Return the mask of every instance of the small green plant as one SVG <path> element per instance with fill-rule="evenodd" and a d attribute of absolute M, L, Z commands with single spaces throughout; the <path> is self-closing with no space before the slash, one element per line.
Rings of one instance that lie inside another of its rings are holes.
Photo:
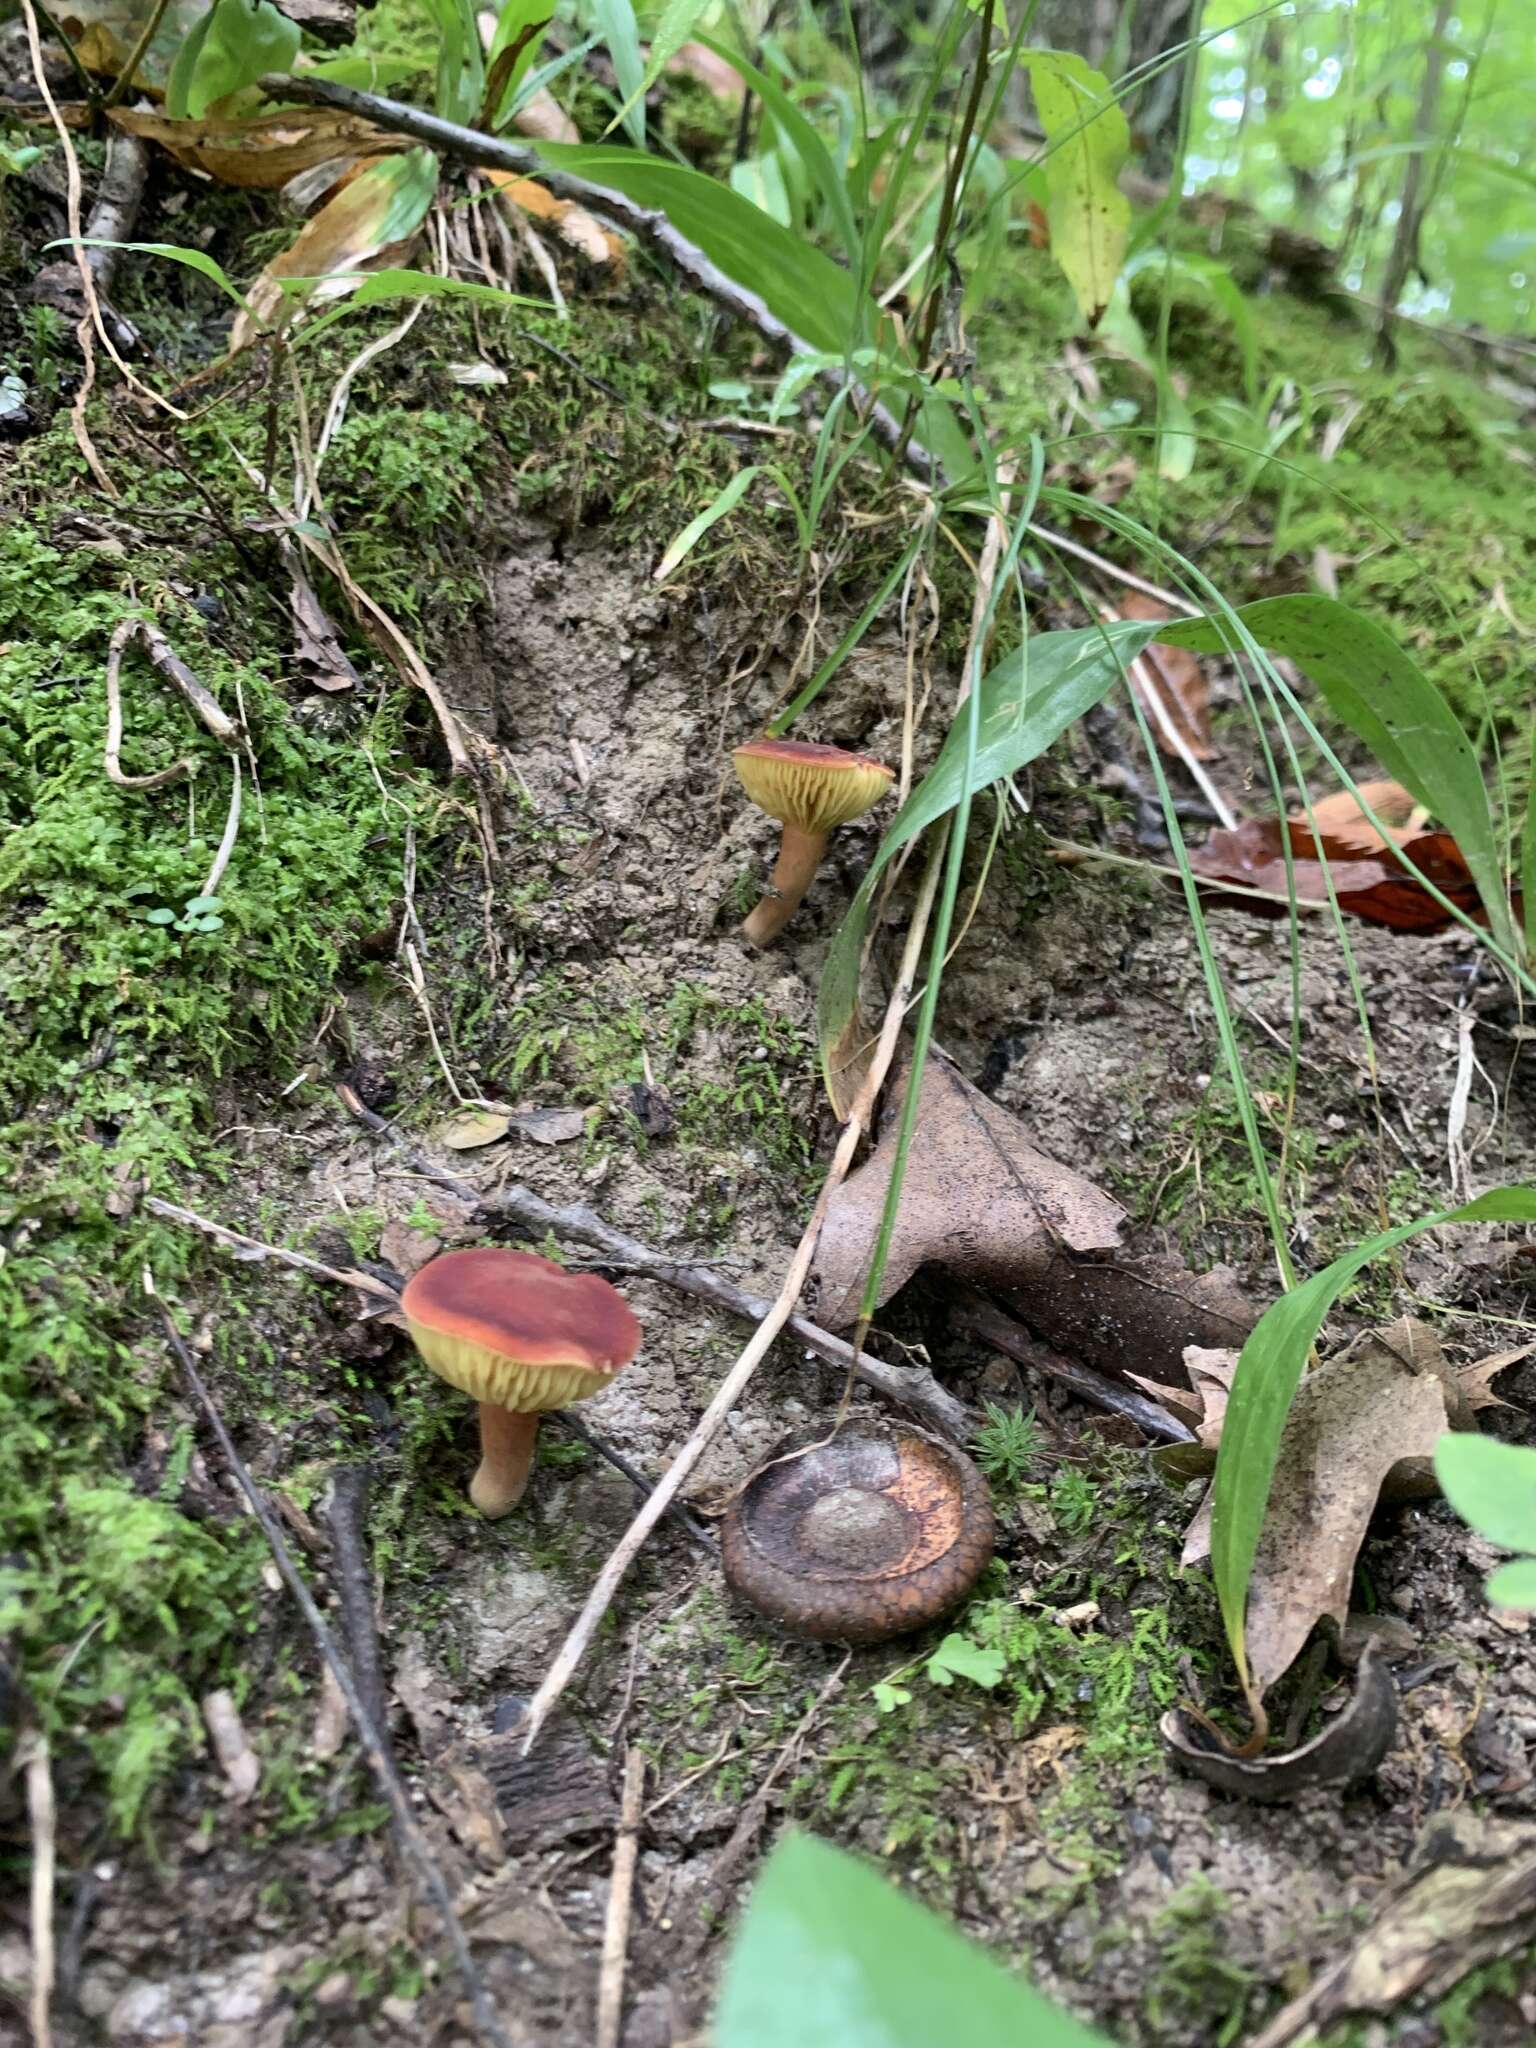
<path fill-rule="evenodd" d="M 221 900 L 217 895 L 197 895 L 187 900 L 179 913 L 162 905 L 143 912 L 144 923 L 187 933 L 194 932 L 211 933 L 222 929 L 225 921 L 220 914 Z M 149 892 L 149 885 L 136 885 L 123 892 L 129 897 Z"/>
<path fill-rule="evenodd" d="M 1469 1433 L 1449 1433 L 1440 1440 L 1435 1455 L 1436 1476 L 1449 1503 L 1468 1525 L 1488 1541 L 1520 1555 L 1495 1569 L 1486 1580 L 1485 1593 L 1492 1604 L 1521 1609 L 1536 1609 L 1536 1450 Z"/>
<path fill-rule="evenodd" d="M 922 1665 L 929 1682 L 947 1688 L 960 1676 L 988 1690 L 997 1685 L 1005 1673 L 1006 1659 L 1000 1649 L 981 1646 L 963 1633 L 948 1633 L 934 1651 L 913 1659 L 874 1685 L 870 1692 L 879 1711 L 886 1714 L 912 1702 L 911 1689 L 899 1682 Z"/>
<path fill-rule="evenodd" d="M 1033 1409 L 1007 1408 L 988 1402 L 972 1448 L 976 1462 L 997 1493 L 1006 1497 L 1017 1496 L 1043 1452 L 1043 1438 Z"/>

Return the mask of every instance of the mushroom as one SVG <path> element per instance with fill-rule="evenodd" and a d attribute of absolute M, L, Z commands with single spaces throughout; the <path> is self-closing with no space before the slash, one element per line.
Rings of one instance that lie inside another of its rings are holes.
<path fill-rule="evenodd" d="M 732 763 L 748 796 L 762 810 L 783 822 L 783 835 L 772 877 L 772 887 L 745 921 L 741 930 L 752 944 L 764 945 L 777 935 L 799 905 L 819 865 L 832 830 L 864 813 L 886 793 L 894 777 L 882 762 L 832 746 L 765 737 L 735 748 Z"/>
<path fill-rule="evenodd" d="M 949 1612 L 971 1590 L 994 1551 L 995 1524 L 986 1485 L 976 1467 L 960 1451 L 909 1430 L 851 1427 L 795 1456 L 780 1451 L 752 1477 L 726 1513 L 721 1532 L 723 1569 L 729 1586 L 762 1612 L 799 1636 L 866 1644 L 919 1628 Z"/>
<path fill-rule="evenodd" d="M 542 1256 L 499 1247 L 480 1247 L 443 1253 L 419 1269 L 403 1289 L 401 1305 L 414 1345 L 433 1372 L 478 1400 L 482 1458 L 468 1491 L 471 1501 L 487 1519 L 501 1517 L 517 1506 L 528 1484 L 540 1411 L 562 1408 L 602 1390 L 639 1349 L 641 1331 L 633 1310 L 613 1286 L 595 1274 L 574 1274 Z"/>

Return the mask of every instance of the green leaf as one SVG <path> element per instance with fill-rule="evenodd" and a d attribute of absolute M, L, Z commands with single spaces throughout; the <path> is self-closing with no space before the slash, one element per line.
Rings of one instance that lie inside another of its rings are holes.
<path fill-rule="evenodd" d="M 1519 1559 L 1496 1568 L 1485 1582 L 1485 1595 L 1492 1604 L 1514 1608 L 1536 1610 L 1536 1556 Z"/>
<path fill-rule="evenodd" d="M 862 243 L 848 189 L 823 138 L 797 105 L 771 76 L 743 59 L 733 49 L 703 33 L 695 39 L 733 66 L 769 111 L 786 142 L 793 149 L 822 200 L 848 263 L 857 273 Z"/>
<path fill-rule="evenodd" d="M 1102 698 L 1121 676 L 1122 666 L 1154 637 L 1166 637 L 1166 625 L 1126 621 L 1111 634 L 1094 627 L 1034 636 L 990 671 L 980 686 L 980 732 L 969 784 L 972 792 L 1013 773 L 1036 758 Z M 836 1077 L 847 1064 L 859 1032 L 857 999 L 860 961 L 878 876 L 900 847 L 956 806 L 964 792 L 966 747 L 961 721 L 951 728 L 933 768 L 906 801 L 885 836 L 829 950 L 818 993 L 819 1035 L 828 1088 L 835 1103 L 840 1099 Z"/>
<path fill-rule="evenodd" d="M 172 925 L 175 921 L 175 914 L 170 908 L 160 907 L 144 912 L 144 920 L 151 925 L 162 926 Z"/>
<path fill-rule="evenodd" d="M 184 912 L 188 915 L 205 914 L 218 911 L 221 907 L 221 898 L 216 895 L 201 895 L 188 900 L 184 906 Z"/>
<path fill-rule="evenodd" d="M 146 253 L 177 262 L 207 277 L 226 293 L 243 312 L 250 313 L 248 302 L 216 260 L 198 250 L 174 244 L 143 242 L 121 242 L 103 238 L 82 237 L 79 246 L 110 248 L 132 253 Z M 73 246 L 71 242 L 64 240 L 45 245 L 48 249 Z"/>
<path fill-rule="evenodd" d="M 890 1713 L 911 1702 L 912 1694 L 907 1687 L 882 1681 L 875 1684 L 870 1691 L 877 1710 L 882 1713 Z"/>
<path fill-rule="evenodd" d="M 405 268 L 390 268 L 369 274 L 360 281 L 345 303 L 337 306 L 301 330 L 294 346 L 311 342 L 331 325 L 355 311 L 374 304 L 443 297 L 467 299 L 500 310 L 526 305 L 548 313 L 547 302 L 525 298 L 502 288 Z M 282 280 L 285 291 L 302 291 L 317 281 L 309 278 L 290 278 Z"/>
<path fill-rule="evenodd" d="M 622 101 L 614 126 L 621 123 L 637 149 L 645 148 L 645 63 L 641 52 L 638 28 L 631 0 L 590 0 L 591 25 L 609 52 Z"/>
<path fill-rule="evenodd" d="M 676 569 L 706 532 L 722 518 L 729 514 L 741 500 L 761 470 L 759 465 L 749 465 L 733 476 L 709 505 L 683 528 L 666 550 L 653 578 L 657 582 L 663 581 Z"/>
<path fill-rule="evenodd" d="M 1049 146 L 1044 165 L 1049 195 L 1048 213 L 1052 252 L 1072 287 L 1088 326 L 1095 326 L 1106 307 L 1126 251 L 1130 220 L 1130 207 L 1117 182 L 1131 145 L 1128 123 L 1104 76 L 1074 52 L 1025 50 L 1022 58 L 1028 69 L 1042 128 Z"/>
<path fill-rule="evenodd" d="M 1436 1444 L 1435 1472 L 1445 1497 L 1461 1518 L 1482 1537 L 1506 1550 L 1536 1552 L 1536 1451 L 1472 1433 L 1448 1433 Z"/>
<path fill-rule="evenodd" d="M 171 71 L 166 90 L 166 112 L 173 118 L 201 119 L 211 104 L 247 87 L 266 73 L 288 73 L 299 48 L 301 37 L 299 26 L 279 13 L 269 0 L 215 0 L 215 5 L 189 34 Z"/>
<path fill-rule="evenodd" d="M 533 62 L 552 14 L 551 0 L 505 0 L 486 58 L 486 82 L 480 125 L 488 130 L 496 130 L 510 117 L 519 89 Z"/>
<path fill-rule="evenodd" d="M 962 1634 L 949 1633 L 927 1660 L 927 1674 L 931 1682 L 943 1686 L 951 1685 L 955 1677 L 962 1677 L 989 1690 L 1000 1681 L 1006 1668 L 1006 1659 L 999 1649 L 981 1647 Z"/>
<path fill-rule="evenodd" d="M 1104 2038 L 1061 2011 L 856 1859 L 805 1835 L 792 1835 L 774 1851 L 756 1885 L 729 1960 L 713 2035 L 715 2048 L 933 2048 L 952 2043 L 969 2048 L 1109 2048 Z"/>
<path fill-rule="evenodd" d="M 1387 773 L 1407 787 L 1457 841 L 1481 895 L 1495 940 L 1517 958 L 1521 949 L 1512 921 L 1507 886 L 1482 770 L 1471 742 L 1439 691 L 1383 627 L 1341 602 L 1316 593 L 1265 599 L 1238 609 L 1235 616 L 1264 648 L 1292 658 L 1305 669 L 1334 712 L 1371 749 Z M 1228 644 L 1230 633 L 1217 618 L 1168 622 L 1157 637 L 1197 651 L 1216 652 Z"/>
<path fill-rule="evenodd" d="M 441 117 L 466 126 L 477 114 L 484 96 L 485 70 L 473 0 L 427 0 L 427 9 L 438 36 L 438 59 L 436 73 L 435 109 Z"/>
<path fill-rule="evenodd" d="M 1229 1642 L 1245 1690 L 1251 1690 L 1245 1643 L 1245 1616 L 1248 1587 L 1263 1525 L 1281 1437 L 1295 1392 L 1322 1323 L 1345 1288 L 1369 1262 L 1431 1227 L 1462 1221 L 1536 1222 L 1536 1188 L 1499 1188 L 1458 1208 L 1429 1215 L 1371 1238 L 1274 1303 L 1261 1319 L 1243 1347 L 1232 1383 L 1212 1487 L 1212 1570 Z"/>
<path fill-rule="evenodd" d="M 1532 722 L 1531 738 L 1531 779 L 1521 840 L 1521 887 L 1526 945 L 1530 956 L 1536 961 L 1536 721 Z"/>

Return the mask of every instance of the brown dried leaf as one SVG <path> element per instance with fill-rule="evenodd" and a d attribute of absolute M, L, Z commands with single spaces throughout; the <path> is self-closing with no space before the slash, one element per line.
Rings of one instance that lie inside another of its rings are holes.
<path fill-rule="evenodd" d="M 91 71 L 116 77 L 136 47 L 141 33 L 154 11 L 154 0 L 66 0 L 53 16 L 83 66 Z M 206 0 L 170 0 L 135 71 L 133 84 L 152 89 L 163 88 L 184 39 L 206 10 Z"/>
<path fill-rule="evenodd" d="M 497 188 L 502 205 L 515 207 L 529 217 L 546 223 L 564 242 L 595 265 L 617 269 L 622 268 L 625 253 L 622 238 L 574 202 L 558 199 L 537 181 L 490 168 L 485 175 Z"/>
<path fill-rule="evenodd" d="M 553 1145 L 567 1142 L 586 1136 L 588 1112 L 575 1108 L 542 1107 L 516 1113 L 509 1119 L 510 1129 L 538 1144 Z"/>
<path fill-rule="evenodd" d="M 541 87 L 513 116 L 512 126 L 517 133 L 534 139 L 557 143 L 580 143 L 580 131 L 572 119 L 559 105 L 547 87 Z"/>
<path fill-rule="evenodd" d="M 1205 881 L 1236 884 L 1284 899 L 1287 891 L 1283 833 L 1289 835 L 1296 896 L 1305 906 L 1327 908 L 1327 893 L 1321 862 L 1326 857 L 1341 909 L 1367 921 L 1400 930 L 1428 933 L 1445 928 L 1452 920 L 1420 883 L 1383 850 L 1369 854 L 1350 840 L 1326 836 L 1319 839 L 1294 821 L 1249 818 L 1232 831 L 1218 829 L 1190 857 L 1194 873 Z M 1402 840 L 1402 850 L 1455 905 L 1474 918 L 1482 916 L 1477 890 L 1456 841 L 1445 833 L 1421 833 Z M 1231 905 L 1259 915 L 1284 915 L 1283 900 L 1271 905 L 1246 896 L 1227 899 Z"/>
<path fill-rule="evenodd" d="M 883 1304 L 923 1265 L 939 1265 L 982 1285 L 1015 1282 L 1062 1250 L 1083 1254 L 1118 1247 L 1124 1211 L 1109 1196 L 1034 1146 L 1020 1123 L 970 1085 L 946 1059 L 933 1056 L 923 1077 L 917 1123 L 880 1294 Z M 899 1096 L 889 1107 L 882 1137 L 872 1156 L 833 1195 L 822 1231 L 814 1269 L 819 1319 L 835 1329 L 855 1322 L 893 1168 L 899 1123 Z"/>
<path fill-rule="evenodd" d="M 1406 1317 L 1382 1330 L 1368 1332 L 1304 1379 L 1285 1423 L 1249 1594 L 1246 1641 L 1256 1689 L 1261 1696 L 1288 1669 L 1318 1621 L 1328 1617 L 1343 1627 L 1355 1561 L 1378 1500 L 1423 1497 L 1434 1494 L 1432 1452 L 1441 1433 L 1465 1420 L 1463 1400 L 1433 1332 Z M 1184 1558 L 1187 1564 L 1209 1553 L 1209 1500 L 1205 1501 L 1187 1535 Z"/>
<path fill-rule="evenodd" d="M 1456 1369 L 1454 1377 L 1469 1409 L 1475 1411 L 1490 1407 L 1510 1407 L 1492 1392 L 1491 1381 L 1499 1373 L 1530 1356 L 1536 1349 L 1536 1343 L 1497 1353 Z"/>
<path fill-rule="evenodd" d="M 340 642 L 336 628 L 327 615 L 302 568 L 297 551 L 285 544 L 284 553 L 290 577 L 289 607 L 294 626 L 295 657 L 307 681 L 327 694 L 353 689 L 358 681 L 357 673 Z"/>
<path fill-rule="evenodd" d="M 245 119 L 173 120 L 156 113 L 120 107 L 109 110 L 111 120 L 129 133 L 160 144 L 184 167 L 204 172 L 220 182 L 243 189 L 279 190 L 297 175 L 320 165 L 336 163 L 338 177 L 347 160 L 388 153 L 399 148 L 399 140 L 356 116 L 332 109 L 292 110 Z"/>
<path fill-rule="evenodd" d="M 1312 804 L 1312 821 L 1318 834 L 1325 838 L 1337 839 L 1363 851 L 1381 851 L 1389 841 L 1366 817 L 1361 801 L 1385 821 L 1391 842 L 1400 845 L 1420 835 L 1425 814 L 1410 791 L 1393 780 L 1378 780 L 1357 784 L 1359 796 L 1348 790 L 1338 791 Z M 1308 827 L 1305 815 L 1294 817 L 1292 822 Z"/>
<path fill-rule="evenodd" d="M 1166 712 L 1194 759 L 1205 761 L 1216 758 L 1217 751 L 1212 743 L 1209 712 L 1209 688 L 1197 657 L 1188 650 L 1153 641 L 1142 658 L 1151 670 Z M 1160 622 L 1173 616 L 1167 608 L 1142 592 L 1126 589 L 1117 602 L 1121 618 Z M 1152 727 L 1161 751 L 1177 759 L 1180 751 L 1152 719 Z M 1146 688 L 1135 669 L 1131 679 L 1145 705 L 1147 698 Z"/>
<path fill-rule="evenodd" d="M 513 1111 L 507 1110 L 464 1109 L 454 1114 L 438 1131 L 437 1140 L 447 1149 L 458 1151 L 478 1149 L 505 1137 L 512 1126 Z"/>
<path fill-rule="evenodd" d="M 206 1696 L 202 1703 L 202 1711 L 215 1755 L 226 1778 L 230 1798 L 238 1805 L 251 1799 L 259 1784 L 261 1773 L 259 1760 L 249 1745 L 232 1694 L 226 1690 L 218 1690 Z"/>

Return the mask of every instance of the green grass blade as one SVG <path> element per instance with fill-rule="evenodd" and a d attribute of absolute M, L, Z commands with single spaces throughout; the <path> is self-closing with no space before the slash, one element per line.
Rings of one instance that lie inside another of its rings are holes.
<path fill-rule="evenodd" d="M 131 253 L 146 253 L 176 262 L 199 273 L 214 283 L 245 313 L 250 314 L 249 304 L 217 261 L 201 251 L 180 245 L 155 242 L 125 242 L 93 237 L 81 237 L 78 242 L 66 238 L 45 245 L 45 250 L 75 247 L 115 249 Z"/>
<path fill-rule="evenodd" d="M 700 539 L 721 519 L 728 515 L 739 503 L 762 470 L 759 465 L 749 465 L 740 471 L 725 485 L 708 506 L 685 526 L 667 548 L 652 579 L 661 583 L 680 565 Z"/>
<path fill-rule="evenodd" d="M 1536 1222 L 1536 1187 L 1498 1189 L 1462 1206 L 1422 1218 L 1370 1238 L 1274 1303 L 1245 1342 L 1232 1383 L 1213 1484 L 1212 1523 L 1213 1574 L 1226 1632 L 1244 1689 L 1251 1692 L 1245 1637 L 1246 1602 L 1285 1422 L 1319 1329 L 1342 1292 L 1369 1262 L 1429 1228 L 1460 1221 Z"/>
<path fill-rule="evenodd" d="M 622 102 L 613 124 L 621 124 L 637 149 L 645 148 L 645 62 L 641 51 L 638 26 L 631 0 L 591 0 L 591 23 L 610 56 Z"/>

